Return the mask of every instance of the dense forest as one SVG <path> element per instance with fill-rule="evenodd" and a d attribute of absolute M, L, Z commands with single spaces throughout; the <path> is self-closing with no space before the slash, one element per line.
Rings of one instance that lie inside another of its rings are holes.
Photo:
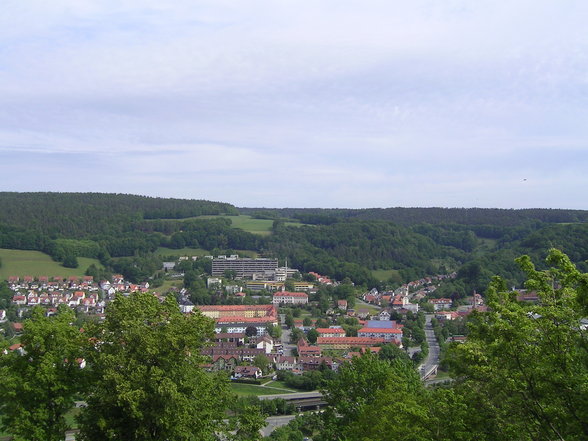
<path fill-rule="evenodd" d="M 429 207 L 425 208 L 413 207 L 394 207 L 392 208 L 344 209 L 294 208 L 273 209 L 269 208 L 239 208 L 239 212 L 243 214 L 260 214 L 264 216 L 277 218 L 281 217 L 301 219 L 306 223 L 331 223 L 340 219 L 384 220 L 403 225 L 411 225 L 424 223 L 431 224 L 452 224 L 477 225 L 514 226 L 531 222 L 558 223 L 588 222 L 588 210 L 540 209 L 508 209 L 486 208 L 451 208 Z"/>
<path fill-rule="evenodd" d="M 537 261 L 542 261 L 546 250 L 553 247 L 562 250 L 585 272 L 588 255 L 588 211 L 535 209 L 519 210 L 486 209 L 398 208 L 354 210 L 342 209 L 272 209 L 236 208 L 230 204 L 198 200 L 168 199 L 119 194 L 81 193 L 0 193 L 0 248 L 39 250 L 49 254 L 57 261 L 73 265 L 77 257 L 95 257 L 110 270 L 120 272 L 133 281 L 150 277 L 161 265 L 161 259 L 153 253 L 160 247 L 179 249 L 186 247 L 201 248 L 213 253 L 232 253 L 236 250 L 250 250 L 269 257 L 287 258 L 290 265 L 305 271 L 316 271 L 340 280 L 347 278 L 364 287 L 392 286 L 428 275 L 457 271 L 458 278 L 438 292 L 439 296 L 463 297 L 475 290 L 483 291 L 494 274 L 501 274 L 510 285 L 520 285 L 523 275 L 513 259 L 525 253 Z M 274 221 L 271 234 L 259 235 L 233 227 L 231 217 L 243 213 Z M 374 277 L 374 270 L 393 270 L 385 281 Z"/>

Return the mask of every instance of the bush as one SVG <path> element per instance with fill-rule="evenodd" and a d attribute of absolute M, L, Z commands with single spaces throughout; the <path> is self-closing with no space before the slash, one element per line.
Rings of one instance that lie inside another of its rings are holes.
<path fill-rule="evenodd" d="M 261 385 L 262 383 L 261 381 L 256 379 L 243 378 L 239 378 L 237 379 L 232 379 L 231 381 L 235 383 L 252 384 L 257 385 Z"/>

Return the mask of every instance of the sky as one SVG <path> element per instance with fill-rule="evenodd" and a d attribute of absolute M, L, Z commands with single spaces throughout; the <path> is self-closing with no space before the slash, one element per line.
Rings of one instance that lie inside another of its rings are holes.
<path fill-rule="evenodd" d="M 89 191 L 222 201 L 245 207 L 413 207 L 588 208 L 588 1 L 512 0 L 500 3 L 494 0 L 362 0 L 175 1 L 129 0 L 3 0 L 0 10 L 0 191 Z"/>

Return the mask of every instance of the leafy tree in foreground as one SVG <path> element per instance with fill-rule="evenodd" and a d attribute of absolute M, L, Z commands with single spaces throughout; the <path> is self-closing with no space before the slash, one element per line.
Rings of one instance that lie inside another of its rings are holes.
<path fill-rule="evenodd" d="M 472 407 L 476 403 L 478 426 L 473 428 L 479 435 L 478 439 L 507 440 L 588 440 L 588 335 L 579 322 L 587 313 L 588 297 L 588 274 L 581 274 L 565 255 L 553 248 L 546 259 L 551 268 L 545 271 L 537 271 L 528 256 L 521 257 L 518 262 L 528 278 L 526 287 L 537 292 L 541 302 L 537 305 L 527 305 L 516 302 L 516 293 L 508 292 L 501 279 L 495 279 L 488 291 L 489 312 L 475 316 L 471 321 L 468 343 L 454 347 L 450 354 L 450 361 L 456 375 L 461 379 L 465 397 Z"/>
<path fill-rule="evenodd" d="M 88 406 L 80 416 L 81 439 L 87 441 L 123 440 L 128 441 L 173 440 L 213 440 L 222 427 L 222 420 L 228 397 L 228 386 L 222 378 L 205 372 L 200 366 L 207 360 L 199 353 L 213 333 L 213 322 L 199 313 L 185 315 L 180 312 L 174 299 L 170 296 L 162 303 L 153 295 L 136 293 L 127 298 L 120 296 L 109 306 L 105 321 L 94 326 L 88 333 L 93 336 L 87 357 L 94 380 L 89 388 L 87 401 Z"/>
<path fill-rule="evenodd" d="M 73 311 L 66 307 L 60 307 L 58 313 L 51 317 L 46 317 L 43 309 L 35 308 L 30 319 L 24 322 L 24 332 L 21 339 L 23 353 L 19 350 L 0 355 L 0 411 L 3 415 L 2 426 L 15 436 L 14 440 L 41 441 L 63 440 L 65 431 L 69 428 L 64 416 L 73 407 L 75 394 L 80 390 L 82 373 L 79 362 L 82 334 L 78 328 L 72 325 L 75 319 Z"/>

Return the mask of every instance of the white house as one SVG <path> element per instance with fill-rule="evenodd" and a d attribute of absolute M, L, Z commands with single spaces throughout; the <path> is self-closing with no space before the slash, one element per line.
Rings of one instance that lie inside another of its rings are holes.
<path fill-rule="evenodd" d="M 308 304 L 308 294 L 301 292 L 293 292 L 283 291 L 281 292 L 277 292 L 273 297 L 272 304 Z"/>

